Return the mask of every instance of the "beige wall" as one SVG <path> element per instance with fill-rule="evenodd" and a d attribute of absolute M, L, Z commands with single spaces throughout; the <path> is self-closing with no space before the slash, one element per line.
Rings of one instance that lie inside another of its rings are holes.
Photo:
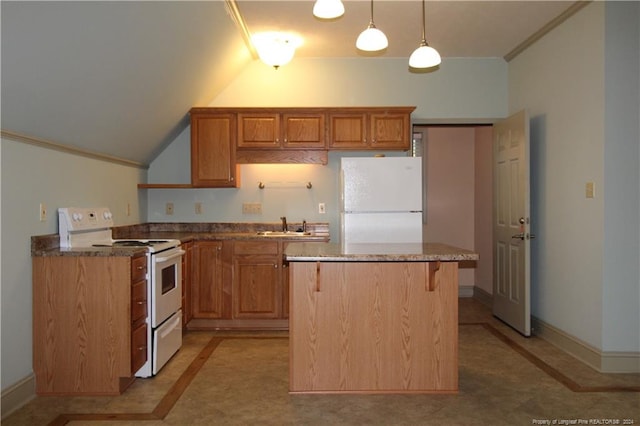
<path fill-rule="evenodd" d="M 640 303 L 638 271 L 638 62 L 638 18 L 640 11 L 637 2 L 592 2 L 509 63 L 509 109 L 512 113 L 524 108 L 529 110 L 531 137 L 531 209 L 532 231 L 537 237 L 532 243 L 531 311 L 533 316 L 597 350 L 613 352 L 634 352 L 637 360 L 640 349 Z M 596 189 L 594 198 L 585 197 L 586 182 L 593 182 Z"/>
<path fill-rule="evenodd" d="M 493 161 L 492 139 L 493 133 L 491 126 L 475 127 L 475 182 L 474 201 L 475 217 L 475 240 L 474 244 L 475 250 L 481 255 L 475 270 L 475 286 L 492 295 L 493 273 L 493 227 L 492 217 L 493 181 L 492 177 Z"/>
<path fill-rule="evenodd" d="M 442 242 L 473 250 L 480 254 L 480 259 L 473 265 L 463 265 L 460 272 L 460 286 L 476 286 L 491 295 L 493 280 L 492 210 L 492 126 L 486 126 L 420 126 L 416 129 L 423 133 L 425 174 L 425 241 L 434 242 Z"/>
<path fill-rule="evenodd" d="M 476 218 L 475 197 L 476 185 L 475 169 L 476 132 L 474 127 L 426 127 L 424 144 L 425 186 L 426 197 L 425 206 L 426 213 L 425 242 L 440 242 L 475 251 L 475 231 Z M 462 266 L 459 277 L 460 287 L 473 286 L 475 282 L 475 265 Z M 481 256 L 483 263 L 486 256 Z"/>

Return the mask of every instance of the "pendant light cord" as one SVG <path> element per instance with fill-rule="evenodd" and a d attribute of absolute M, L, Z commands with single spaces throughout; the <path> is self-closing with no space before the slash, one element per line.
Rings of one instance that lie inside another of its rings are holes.
<path fill-rule="evenodd" d="M 426 25 L 425 20 L 425 0 L 422 0 L 422 44 L 425 44 L 426 46 L 426 33 L 425 29 Z"/>
<path fill-rule="evenodd" d="M 370 5 L 370 25 L 374 25 L 373 22 L 373 0 L 371 0 Z"/>

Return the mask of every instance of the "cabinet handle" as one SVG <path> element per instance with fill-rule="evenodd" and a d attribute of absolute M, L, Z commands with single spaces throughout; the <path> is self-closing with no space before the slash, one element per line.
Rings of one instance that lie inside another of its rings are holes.
<path fill-rule="evenodd" d="M 427 262 L 428 268 L 428 274 L 427 291 L 432 292 L 436 290 L 437 286 L 437 279 L 436 275 L 440 268 L 440 260 L 435 262 Z"/>
<path fill-rule="evenodd" d="M 138 346 L 138 351 L 146 351 L 146 346 L 140 346 L 139 348 Z"/>
<path fill-rule="evenodd" d="M 145 266 L 137 266 L 137 270 L 141 270 L 145 269 Z"/>
<path fill-rule="evenodd" d="M 146 303 L 146 301 L 136 301 L 136 304 L 141 305 L 147 304 Z"/>
<path fill-rule="evenodd" d="M 376 139 L 372 139 L 372 144 L 375 144 L 377 142 Z"/>
<path fill-rule="evenodd" d="M 277 264 L 276 264 L 274 264 L 274 268 L 276 268 L 277 270 L 278 266 Z"/>
<path fill-rule="evenodd" d="M 316 263 L 316 292 L 320 292 L 320 263 L 318 260 Z"/>

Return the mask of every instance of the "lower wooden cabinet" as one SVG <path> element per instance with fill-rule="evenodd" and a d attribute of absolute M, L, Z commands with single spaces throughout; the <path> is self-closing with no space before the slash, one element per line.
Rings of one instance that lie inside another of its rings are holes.
<path fill-rule="evenodd" d="M 147 309 L 146 290 L 146 256 L 143 252 L 137 257 L 97 256 L 40 256 L 32 258 L 33 288 L 33 365 L 37 395 L 118 395 L 134 381 L 136 370 L 147 361 L 145 320 Z"/>
<path fill-rule="evenodd" d="M 232 298 L 234 319 L 251 318 L 281 318 L 281 266 L 282 262 L 281 245 L 278 241 L 236 241 L 234 245 Z"/>
<path fill-rule="evenodd" d="M 185 327 L 190 330 L 205 329 L 287 329 L 289 314 L 289 269 L 283 261 L 283 251 L 290 240 L 282 239 L 263 239 L 243 239 L 216 241 L 197 241 L 193 243 L 193 249 L 190 286 L 191 302 L 191 311 Z"/>
<path fill-rule="evenodd" d="M 191 287 L 191 300 L 192 316 L 194 319 L 201 318 L 210 318 L 214 319 L 227 317 L 229 309 L 225 306 L 228 302 L 223 279 L 223 241 L 199 241 L 194 244 L 193 255 L 192 277 L 193 281 Z"/>
<path fill-rule="evenodd" d="M 132 283 L 131 290 L 131 326 L 132 330 L 131 337 L 131 368 L 132 372 L 136 372 L 147 362 L 147 350 L 148 346 L 146 318 L 148 314 L 147 286 L 146 272 L 147 274 L 147 260 L 146 256 L 139 256 L 132 259 L 131 266 L 131 279 Z"/>

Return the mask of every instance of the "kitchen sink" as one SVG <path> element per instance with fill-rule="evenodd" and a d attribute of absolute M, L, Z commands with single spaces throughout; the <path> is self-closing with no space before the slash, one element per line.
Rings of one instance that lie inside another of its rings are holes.
<path fill-rule="evenodd" d="M 257 234 L 258 236 L 271 237 L 295 237 L 308 236 L 312 236 L 312 232 L 290 231 L 258 231 Z"/>

